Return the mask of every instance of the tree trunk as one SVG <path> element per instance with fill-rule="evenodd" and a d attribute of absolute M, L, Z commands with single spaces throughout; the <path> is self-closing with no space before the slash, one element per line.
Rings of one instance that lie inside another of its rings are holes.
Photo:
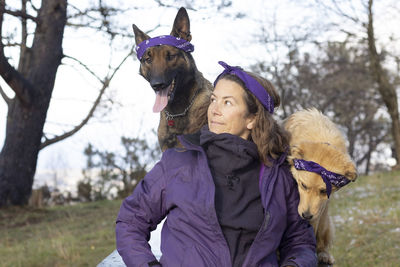
<path fill-rule="evenodd" d="M 368 26 L 367 30 L 368 36 L 368 45 L 371 64 L 370 65 L 371 71 L 376 83 L 378 87 L 379 92 L 387 108 L 389 114 L 391 118 L 392 126 L 392 135 L 397 155 L 397 159 L 400 159 L 400 123 L 399 110 L 396 89 L 394 85 L 390 83 L 386 73 L 382 66 L 380 58 L 376 49 L 373 21 L 373 12 L 372 10 L 373 0 L 369 0 L 368 11 Z M 400 162 L 397 162 L 397 166 L 400 166 Z"/>
<path fill-rule="evenodd" d="M 9 103 L 8 110 L 5 142 L 0 155 L 0 207 L 8 204 L 17 205 L 26 204 L 31 193 L 38 155 L 40 148 L 44 125 L 54 85 L 57 70 L 63 56 L 62 47 L 63 36 L 66 19 L 67 0 L 42 0 L 42 5 L 38 13 L 36 22 L 37 24 L 31 48 L 27 48 L 21 57 L 18 73 L 7 63 L 2 62 L 1 75 L 16 93 L 15 98 Z M 15 89 L 19 84 L 18 79 L 24 79 L 25 88 Z M 24 99 L 20 97 L 28 94 L 29 98 Z M 21 90 L 26 93 L 21 95 Z M 0 58 L 4 61 L 5 57 Z"/>
<path fill-rule="evenodd" d="M 376 146 L 374 146 L 372 139 L 373 139 L 370 135 L 369 140 L 369 146 L 366 156 L 366 160 L 365 175 L 368 176 L 370 171 L 370 164 L 372 151 L 375 150 Z"/>

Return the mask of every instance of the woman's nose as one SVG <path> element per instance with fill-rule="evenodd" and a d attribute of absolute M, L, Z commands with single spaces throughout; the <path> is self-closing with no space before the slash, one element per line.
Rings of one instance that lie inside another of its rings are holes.
<path fill-rule="evenodd" d="M 211 110 L 213 115 L 219 115 L 221 114 L 220 111 L 218 103 L 214 103 L 211 108 L 212 108 Z"/>

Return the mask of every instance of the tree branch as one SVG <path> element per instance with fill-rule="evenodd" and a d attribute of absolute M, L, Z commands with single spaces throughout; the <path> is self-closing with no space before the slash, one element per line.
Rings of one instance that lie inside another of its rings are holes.
<path fill-rule="evenodd" d="M 25 105 L 29 105 L 32 100 L 32 96 L 30 92 L 33 90 L 33 86 L 16 70 L 10 65 L 7 59 L 4 54 L 3 47 L 1 44 L 0 53 L 0 74 L 6 82 L 15 93 L 19 100 Z"/>
<path fill-rule="evenodd" d="M 21 39 L 20 54 L 18 67 L 18 71 L 21 71 L 22 65 L 27 52 L 27 46 L 26 46 L 28 34 L 27 33 L 27 19 L 25 18 L 21 18 Z M 26 8 L 27 0 L 22 0 L 22 6 L 21 11 L 25 13 L 26 13 Z"/>
<path fill-rule="evenodd" d="M 16 43 L 14 43 L 8 42 L 2 45 L 5 47 L 17 47 L 22 45 L 19 43 L 14 42 Z"/>
<path fill-rule="evenodd" d="M 23 104 L 27 105 L 31 103 L 32 99 L 31 93 L 34 87 L 16 70 L 9 63 L 7 59 L 4 54 L 4 46 L 2 40 L 2 33 L 3 19 L 5 7 L 5 0 L 0 0 L 0 74 L 6 82 L 15 93 L 18 98 Z"/>
<path fill-rule="evenodd" d="M 154 0 L 154 2 L 156 2 L 159 6 L 163 7 L 172 8 L 177 8 L 177 9 L 182 5 L 175 5 L 165 4 L 160 0 Z M 192 7 L 191 7 L 187 5 L 187 6 L 184 7 L 188 10 L 198 11 Z"/>
<path fill-rule="evenodd" d="M 368 157 L 369 152 L 370 152 L 373 152 L 376 148 L 386 137 L 386 135 L 383 136 L 378 138 L 374 141 L 374 145 L 370 146 L 369 147 L 369 151 L 362 156 L 364 157 L 362 157 L 356 161 L 356 165 L 361 165 L 363 161 L 365 161 Z"/>
<path fill-rule="evenodd" d="M 40 149 L 42 149 L 49 145 L 50 145 L 65 139 L 71 136 L 80 130 L 83 126 L 87 124 L 90 119 L 93 115 L 97 107 L 98 106 L 105 91 L 109 86 L 111 81 L 117 72 L 123 64 L 133 53 L 133 48 L 129 53 L 112 72 L 111 76 L 107 77 L 102 81 L 103 85 L 92 107 L 89 111 L 87 115 L 82 121 L 82 122 L 71 130 L 61 135 L 55 137 L 51 139 L 47 139 L 41 144 Z"/>
<path fill-rule="evenodd" d="M 39 12 L 39 8 L 37 8 L 32 2 L 32 0 L 28 0 L 28 1 L 33 9 L 37 12 L 38 10 Z"/>
<path fill-rule="evenodd" d="M 11 10 L 3 9 L 4 13 L 17 17 L 19 17 L 25 19 L 29 19 L 35 22 L 37 22 L 37 18 L 26 13 L 27 12 L 19 11 L 15 11 Z"/>
<path fill-rule="evenodd" d="M 9 105 L 12 99 L 8 97 L 0 85 L 0 94 L 3 98 L 7 105 Z"/>
<path fill-rule="evenodd" d="M 67 22 L 66 26 L 78 28 L 83 28 L 90 29 L 98 31 L 102 31 L 102 25 L 97 26 L 93 26 L 85 23 L 77 23 Z M 113 36 L 118 36 L 132 38 L 135 36 L 132 34 L 128 34 L 121 32 L 117 31 L 113 31 L 109 29 L 107 29 L 106 32 L 107 33 Z"/>
<path fill-rule="evenodd" d="M 336 0 L 331 0 L 331 2 L 334 6 L 334 8 L 333 8 L 328 5 L 324 3 L 320 0 L 315 0 L 317 4 L 318 4 L 323 7 L 323 8 L 329 12 L 333 12 L 335 14 L 345 18 L 356 23 L 359 23 L 360 20 L 356 17 L 353 17 L 345 13 L 340 7 Z M 354 12 L 353 6 L 351 6 L 351 8 Z"/>
<path fill-rule="evenodd" d="M 93 72 L 95 71 L 93 71 L 84 63 L 78 59 L 75 58 L 71 56 L 65 55 L 62 57 L 68 58 L 76 62 L 84 68 L 91 74 L 100 82 L 103 83 L 103 79 L 102 79 Z"/>

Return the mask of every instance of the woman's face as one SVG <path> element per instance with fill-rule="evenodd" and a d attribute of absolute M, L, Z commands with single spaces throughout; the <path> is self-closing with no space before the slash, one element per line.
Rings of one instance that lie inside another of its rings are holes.
<path fill-rule="evenodd" d="M 255 114 L 249 114 L 247 106 L 245 102 L 244 95 L 245 93 L 243 88 L 236 82 L 222 78 L 217 83 L 211 97 L 211 102 L 208 108 L 208 124 L 210 131 L 217 134 L 224 133 L 228 133 L 239 136 L 247 140 L 253 127 L 255 119 Z"/>

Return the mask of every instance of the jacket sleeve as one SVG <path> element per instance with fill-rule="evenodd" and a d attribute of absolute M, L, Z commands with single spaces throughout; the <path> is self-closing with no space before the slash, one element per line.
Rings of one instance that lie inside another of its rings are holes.
<path fill-rule="evenodd" d="M 163 204 L 163 200 L 165 189 L 165 180 L 162 159 L 139 183 L 132 194 L 123 201 L 116 222 L 116 241 L 117 249 L 123 260 L 128 267 L 133 266 L 146 266 L 152 265 L 157 262 L 155 257 L 148 242 L 150 238 L 150 232 L 154 230 L 161 221 L 167 215 Z"/>
<path fill-rule="evenodd" d="M 289 168 L 283 168 L 285 186 L 288 190 L 286 191 L 287 209 L 287 227 L 282 238 L 279 249 L 280 255 L 280 266 L 284 266 L 313 267 L 317 266 L 316 247 L 316 240 L 312 226 L 298 215 L 299 194 L 297 186 L 294 179 L 291 174 Z"/>

